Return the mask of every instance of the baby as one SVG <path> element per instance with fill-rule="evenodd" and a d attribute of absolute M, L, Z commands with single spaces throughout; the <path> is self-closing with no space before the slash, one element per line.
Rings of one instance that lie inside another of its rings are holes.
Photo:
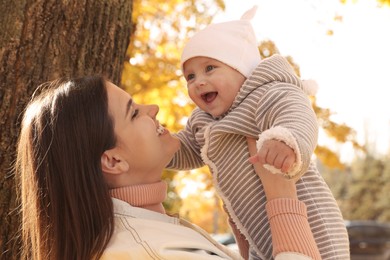
<path fill-rule="evenodd" d="M 181 62 L 183 73 L 187 81 L 189 95 L 197 107 L 192 113 L 184 130 L 176 134 L 181 142 L 181 148 L 167 167 L 182 170 L 197 168 L 207 164 L 211 170 L 215 186 L 224 203 L 242 255 L 251 259 L 272 259 L 272 240 L 265 208 L 266 200 L 262 184 L 248 160 L 250 157 L 247 145 L 247 137 L 257 139 L 257 154 L 249 160 L 259 162 L 270 171 L 282 173 L 288 178 L 299 178 L 296 185 L 299 198 L 307 206 L 309 222 L 321 254 L 322 259 L 349 259 L 349 242 L 343 219 L 338 206 L 329 188 L 321 176 L 311 158 L 317 142 L 318 129 L 317 120 L 308 97 L 307 89 L 284 58 L 278 55 L 261 60 L 255 35 L 250 22 L 256 11 L 255 7 L 243 15 L 241 20 L 212 24 L 196 34 L 188 42 L 183 51 Z M 241 234 L 249 242 L 249 250 L 245 247 L 246 241 L 242 239 Z"/>

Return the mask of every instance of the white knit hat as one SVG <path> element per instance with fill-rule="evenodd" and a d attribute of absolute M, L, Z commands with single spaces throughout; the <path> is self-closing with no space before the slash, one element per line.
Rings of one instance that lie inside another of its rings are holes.
<path fill-rule="evenodd" d="M 258 7 L 256 6 L 244 13 L 240 20 L 220 23 L 212 24 L 197 33 L 189 40 L 184 48 L 181 59 L 181 66 L 182 70 L 185 62 L 191 58 L 199 56 L 212 58 L 224 63 L 235 69 L 248 78 L 256 67 L 260 63 L 261 59 L 255 34 L 250 21 L 254 16 Z"/>

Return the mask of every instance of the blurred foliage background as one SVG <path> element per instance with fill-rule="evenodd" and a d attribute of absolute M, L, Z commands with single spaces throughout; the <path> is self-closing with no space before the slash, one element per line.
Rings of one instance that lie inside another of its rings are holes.
<path fill-rule="evenodd" d="M 219 12 L 223 11 L 225 7 L 224 0 L 170 0 L 162 2 L 155 0 L 134 0 L 132 22 L 134 26 L 129 47 L 127 51 L 127 58 L 122 75 L 121 86 L 130 93 L 137 102 L 158 104 L 160 108 L 158 119 L 168 128 L 172 131 L 178 131 L 184 127 L 187 118 L 195 106 L 187 95 L 186 84 L 179 67 L 180 56 L 182 48 L 187 39 L 200 29 L 212 22 L 212 18 Z M 346 165 L 340 161 L 337 151 L 332 150 L 325 146 L 317 146 L 315 155 L 320 169 L 336 198 L 346 219 L 370 219 L 384 221 L 390 221 L 389 195 L 390 191 L 390 168 L 389 155 L 378 159 L 366 144 L 361 145 L 356 142 L 354 130 L 347 125 L 334 122 L 330 119 L 334 112 L 329 108 L 319 107 L 316 102 L 316 98 L 312 96 L 312 104 L 318 118 L 319 125 L 329 138 L 340 144 L 350 143 L 358 152 L 357 157 L 350 165 Z M 166 171 L 163 176 L 169 184 L 168 198 L 165 203 L 168 212 L 172 214 L 179 214 L 202 227 L 212 233 L 228 232 L 228 228 L 226 216 L 222 209 L 220 200 L 214 190 L 211 175 L 207 167 L 184 172 Z M 259 42 L 259 51 L 263 58 L 279 53 L 276 45 L 271 41 Z M 287 56 L 288 60 L 299 76 L 299 65 L 295 63 L 293 57 Z M 377 0 L 384 9 L 390 5 L 390 0 Z M 339 0 L 345 4 L 347 0 Z M 336 15 L 333 19 L 341 19 Z M 328 32 L 329 38 L 333 34 Z"/>

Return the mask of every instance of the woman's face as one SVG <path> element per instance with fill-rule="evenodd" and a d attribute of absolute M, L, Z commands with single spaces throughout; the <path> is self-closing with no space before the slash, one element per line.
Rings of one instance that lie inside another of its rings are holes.
<path fill-rule="evenodd" d="M 156 118 L 159 108 L 157 105 L 142 105 L 136 104 L 128 93 L 111 83 L 107 82 L 107 88 L 109 112 L 113 119 L 114 123 L 114 130 L 116 135 L 117 141 L 115 149 L 120 156 L 125 159 L 129 167 L 126 180 L 121 186 L 151 183 L 161 180 L 162 171 L 180 146 L 179 140 L 171 136 L 168 130 L 158 131 L 160 125 Z"/>

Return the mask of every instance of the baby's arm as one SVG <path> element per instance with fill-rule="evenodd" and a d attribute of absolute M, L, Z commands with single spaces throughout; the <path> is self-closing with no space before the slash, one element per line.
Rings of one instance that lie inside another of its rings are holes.
<path fill-rule="evenodd" d="M 309 166 L 314 150 L 317 144 L 318 128 L 317 118 L 311 105 L 309 98 L 303 91 L 292 85 L 283 83 L 279 83 L 274 85 L 267 91 L 259 102 L 259 106 L 256 112 L 256 121 L 261 132 L 257 144 L 257 149 L 259 153 L 263 153 L 262 148 L 268 141 L 273 140 L 279 141 L 290 147 L 295 154 L 295 161 L 288 171 L 282 173 L 288 178 L 298 178 L 304 174 Z M 267 169 L 272 171 L 279 168 L 272 165 Z"/>
<path fill-rule="evenodd" d="M 171 161 L 166 168 L 170 169 L 179 170 L 189 170 L 198 168 L 203 166 L 204 164 L 201 158 L 200 153 L 201 153 L 196 144 L 194 140 L 188 136 L 189 132 L 183 130 L 174 135 L 174 136 L 180 140 L 181 145 L 179 151 L 177 151 Z"/>
<path fill-rule="evenodd" d="M 174 157 L 171 161 L 167 166 L 167 168 L 177 170 L 189 170 L 198 168 L 204 166 L 201 156 L 200 146 L 196 140 L 195 136 L 197 129 L 199 126 L 199 119 L 195 119 L 199 116 L 198 110 L 194 110 L 190 118 L 189 119 L 185 128 L 173 135 L 180 140 L 181 145 L 179 151 L 175 153 Z"/>

